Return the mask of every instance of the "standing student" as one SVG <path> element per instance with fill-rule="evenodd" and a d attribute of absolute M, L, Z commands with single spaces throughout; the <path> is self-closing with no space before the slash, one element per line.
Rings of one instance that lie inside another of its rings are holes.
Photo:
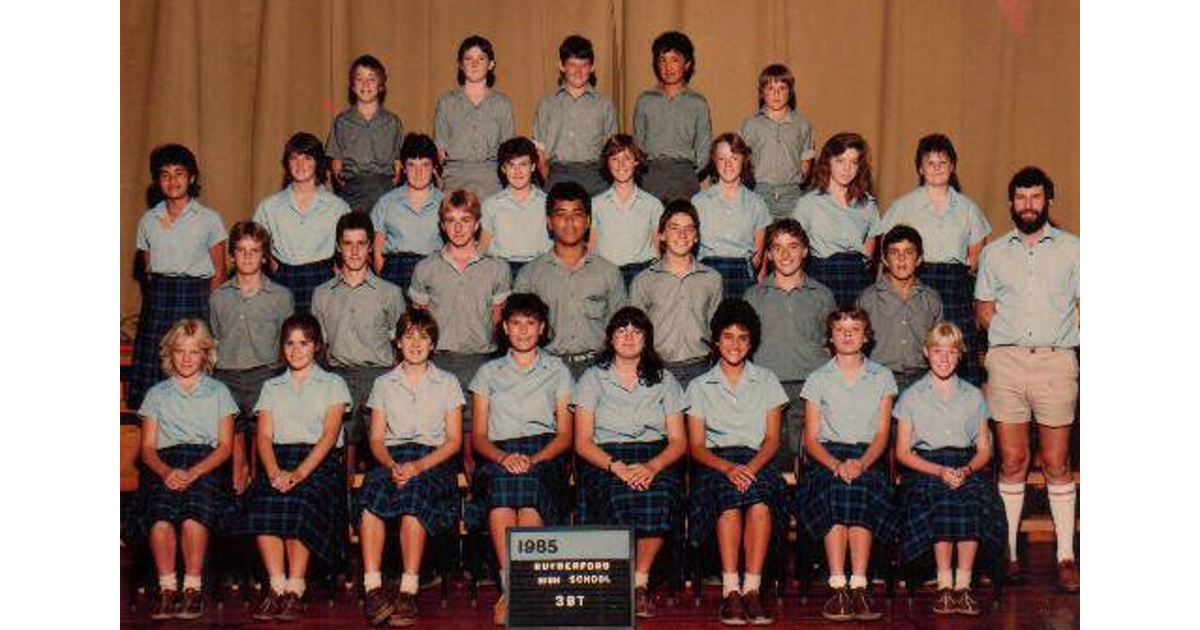
<path fill-rule="evenodd" d="M 764 199 L 773 218 L 778 219 L 790 217 L 793 209 L 801 194 L 801 186 L 816 154 L 812 127 L 808 120 L 797 111 L 794 76 L 788 67 L 782 64 L 771 64 L 760 73 L 758 83 L 758 112 L 743 121 L 740 132 L 752 152 L 755 175 L 755 191 Z"/>
<path fill-rule="evenodd" d="M 875 232 L 881 234 L 900 224 L 906 224 L 920 232 L 924 242 L 923 263 L 918 270 L 918 278 L 936 291 L 943 302 L 946 319 L 956 324 L 963 333 L 966 346 L 961 362 L 964 378 L 978 387 L 983 382 L 977 354 L 982 347 L 974 316 L 974 277 L 986 238 L 992 231 L 990 224 L 978 205 L 962 193 L 956 171 L 957 157 L 955 149 L 949 138 L 937 132 L 920 138 L 915 158 L 919 187 L 897 198 L 887 211 Z"/>
<path fill-rule="evenodd" d="M 988 331 L 989 349 L 984 362 L 988 377 L 988 404 L 995 418 L 1000 462 L 999 488 L 1007 514 L 1011 578 L 1020 576 L 1016 542 L 1030 461 L 1029 428 L 1031 417 L 1036 417 L 1038 436 L 1038 456 L 1046 477 L 1050 508 L 1057 538 L 1058 586 L 1068 592 L 1079 592 L 1080 584 L 1073 545 L 1078 487 L 1071 470 L 1070 438 L 1078 397 L 1078 363 L 1080 296 L 1080 239 L 1048 223 L 1055 187 L 1046 173 L 1037 167 L 1025 167 L 1012 176 L 1007 190 L 1014 229 L 983 249 L 975 292 L 977 318 L 981 327 Z"/>
<path fill-rule="evenodd" d="M 604 141 L 617 131 L 616 111 L 611 99 L 595 90 L 594 53 L 592 42 L 580 35 L 570 35 L 559 46 L 559 86 L 555 91 L 542 97 L 536 109 L 532 138 L 539 151 L 539 168 L 548 189 L 560 181 L 574 181 L 584 187 L 590 195 L 597 195 L 607 186 L 601 172 L 603 164 L 598 161 Z"/>
<path fill-rule="evenodd" d="M 417 603 L 420 569 L 427 538 L 457 525 L 457 456 L 462 446 L 461 414 L 464 402 L 463 392 L 455 376 L 436 367 L 429 360 L 439 340 L 439 326 L 428 310 L 410 309 L 397 322 L 395 336 L 398 360 L 396 368 L 375 380 L 368 405 L 371 409 L 370 447 L 379 465 L 367 475 L 360 498 L 365 600 L 364 611 L 369 624 L 412 625 L 419 616 Z M 381 564 L 385 540 L 385 522 L 398 519 L 402 569 L 400 589 L 394 601 L 382 586 Z"/>
<path fill-rule="evenodd" d="M 873 337 L 869 320 L 863 310 L 844 307 L 830 314 L 827 320 L 828 343 L 835 357 L 808 377 L 801 394 L 806 402 L 804 447 L 809 458 L 795 492 L 797 515 L 811 536 L 824 542 L 832 592 L 821 613 L 832 621 L 874 621 L 882 616 L 871 600 L 867 573 L 872 545 L 875 540 L 894 541 L 898 524 L 892 486 L 881 459 L 886 452 L 896 385 L 890 370 L 864 357 L 863 349 Z M 847 547 L 851 560 L 851 576 L 847 583 L 845 569 Z"/>
<path fill-rule="evenodd" d="M 746 289 L 752 285 L 761 264 L 765 229 L 771 221 L 770 214 L 763 199 L 750 189 L 754 179 L 750 150 L 741 137 L 733 133 L 725 133 L 713 140 L 708 163 L 703 172 L 715 178 L 715 184 L 693 196 L 692 201 L 701 219 L 700 252 L 702 261 L 719 272 L 724 280 L 724 293 L 726 297 L 740 298 Z"/>
<path fill-rule="evenodd" d="M 794 219 L 781 219 L 768 226 L 765 233 L 767 277 L 746 291 L 745 298 L 761 318 L 763 343 L 755 356 L 756 363 L 772 371 L 780 380 L 789 400 L 781 426 L 782 442 L 776 462 L 784 470 L 794 469 L 804 425 L 805 403 L 801 395 L 805 381 L 811 373 L 828 361 L 826 318 L 837 306 L 829 289 L 804 273 L 804 262 L 808 253 L 808 236 Z"/>
<path fill-rule="evenodd" d="M 908 470 L 901 485 L 904 522 L 902 556 L 910 562 L 933 549 L 937 572 L 937 589 L 932 612 L 939 614 L 957 613 L 972 616 L 980 615 L 980 608 L 971 591 L 972 569 L 980 551 L 1001 555 L 1005 548 L 1005 515 L 997 487 L 980 474 L 991 461 L 992 443 L 987 421 L 990 413 L 979 389 L 954 375 L 964 349 L 961 331 L 952 323 L 940 322 L 925 337 L 923 350 L 931 370 L 901 395 L 893 413 L 898 420 L 895 449 L 897 461 Z M 957 552 L 957 572 L 951 567 Z"/>
<path fill-rule="evenodd" d="M 649 573 L 667 535 L 678 526 L 683 488 L 682 470 L 676 464 L 687 450 L 683 390 L 654 351 L 654 327 L 644 312 L 634 307 L 624 307 L 615 314 L 606 327 L 606 346 L 597 364 L 582 375 L 574 391 L 575 451 L 587 464 L 580 463 L 580 519 L 582 523 L 632 525 L 636 530 L 635 615 L 643 618 L 654 617 L 654 607 L 649 594 Z"/>
<path fill-rule="evenodd" d="M 590 197 L 578 183 L 567 181 L 556 185 L 547 198 L 545 220 L 554 238 L 553 248 L 521 269 L 514 283 L 514 291 L 535 293 L 550 307 L 549 324 L 554 336 L 545 349 L 564 361 L 575 379 L 594 363 L 605 346 L 605 325 L 615 312 L 627 303 L 627 294 L 619 270 L 611 263 L 589 251 L 587 244 L 587 234 L 590 224 Z"/>
<path fill-rule="evenodd" d="M 715 366 L 689 384 L 686 396 L 690 455 L 695 465 L 689 530 L 693 543 L 701 543 L 716 529 L 723 583 L 720 619 L 725 625 L 766 625 L 774 621 L 766 612 L 760 594 L 762 573 L 773 527 L 786 526 L 782 476 L 772 461 L 779 447 L 781 410 L 788 397 L 772 372 L 749 361 L 761 341 L 761 322 L 751 306 L 741 299 L 724 299 L 711 321 L 711 334 L 714 341 Z M 739 580 L 738 565 L 739 551 L 745 551 L 745 580 Z"/>
<path fill-rule="evenodd" d="M 686 388 L 693 378 L 708 370 L 711 345 L 709 325 L 722 298 L 722 279 L 716 271 L 698 261 L 700 218 L 689 200 L 679 199 L 669 203 L 659 220 L 658 235 L 660 258 L 633 280 L 630 292 L 630 304 L 645 311 L 658 332 L 655 337 L 655 349 L 664 362 L 664 366 Z"/>
<path fill-rule="evenodd" d="M 527 263 L 551 248 L 551 240 L 546 229 L 540 229 L 544 223 L 546 195 L 540 187 L 542 182 L 541 175 L 537 170 L 537 148 L 530 139 L 520 136 L 505 141 L 499 148 L 499 175 L 505 188 L 482 202 L 480 247 L 489 254 L 508 262 L 513 276 Z"/>
<path fill-rule="evenodd" d="M 246 432 L 254 433 L 254 406 L 259 397 L 262 384 L 276 373 L 280 361 L 277 344 L 281 327 L 294 310 L 292 294 L 284 287 L 271 281 L 263 272 L 265 258 L 271 247 L 270 233 L 261 225 L 250 221 L 241 221 L 230 229 L 229 252 L 234 262 L 235 276 L 221 285 L 210 296 L 210 325 L 217 344 L 217 361 L 214 376 L 229 388 L 240 410 L 235 427 L 233 459 L 234 489 L 239 495 L 245 488 L 250 472 L 246 457 L 245 440 Z"/>
<path fill-rule="evenodd" d="M 483 200 L 498 192 L 501 186 L 496 176 L 498 151 L 500 144 L 515 134 L 510 99 L 494 89 L 496 64 L 494 49 L 490 41 L 478 35 L 473 35 L 461 41 L 458 50 L 457 88 L 443 95 L 437 102 L 434 123 L 434 136 L 444 168 L 444 190 L 467 189 Z"/>
<path fill-rule="evenodd" d="M 290 316 L 283 324 L 279 337 L 279 353 L 288 368 L 284 373 L 265 382 L 255 409 L 258 418 L 256 440 L 261 469 L 252 486 L 244 530 L 254 535 L 269 579 L 269 589 L 251 616 L 256 620 L 294 621 L 301 617 L 307 567 L 312 556 L 331 568 L 340 560 L 344 494 L 341 421 L 351 398 L 344 379 L 321 368 L 317 360 L 323 355 L 324 343 L 318 321 L 309 313 Z"/>
<path fill-rule="evenodd" d="M 663 212 L 663 203 L 637 185 L 636 173 L 645 165 L 646 157 L 631 136 L 617 133 L 606 141 L 601 155 L 606 178 L 612 186 L 592 198 L 593 223 L 589 243 L 589 248 L 619 267 L 627 288 L 637 274 L 649 266 L 656 257 L 659 250 L 658 222 Z"/>
<path fill-rule="evenodd" d="M 350 105 L 335 117 L 328 138 L 326 150 L 331 160 L 330 167 L 341 197 L 356 212 L 369 213 L 381 196 L 395 186 L 400 180 L 401 164 L 399 155 L 404 133 L 403 126 L 398 116 L 384 107 L 387 77 L 386 69 L 378 59 L 370 55 L 361 55 L 351 65 L 348 78 L 348 98 Z"/>
<path fill-rule="evenodd" d="M 161 365 L 168 378 L 149 389 L 138 411 L 142 421 L 141 455 L 143 471 L 139 491 L 138 535 L 147 536 L 158 577 L 159 597 L 151 610 L 151 620 L 196 619 L 203 615 L 202 579 L 206 545 L 211 531 L 223 525 L 231 507 L 229 493 L 230 479 L 224 465 L 230 456 L 237 406 L 225 385 L 207 375 L 216 359 L 215 344 L 203 320 L 188 317 L 175 323 L 163 337 L 159 352 Z M 179 590 L 176 560 L 177 549 L 182 549 L 184 572 L 182 597 Z"/>
<path fill-rule="evenodd" d="M 127 399 L 131 407 L 138 406 L 149 388 L 164 378 L 158 357 L 159 345 L 163 336 L 179 319 L 193 317 L 208 318 L 208 293 L 224 281 L 226 270 L 225 251 L 226 231 L 219 216 L 196 200 L 200 195 L 199 171 L 195 155 L 187 148 L 176 143 L 156 147 L 150 154 L 151 198 L 153 206 L 144 213 L 137 226 L 137 247 L 148 274 L 142 285 L 142 301 L 133 351 L 133 366 Z"/>
<path fill-rule="evenodd" d="M 484 365 L 471 384 L 475 417 L 472 446 L 483 462 L 473 480 L 475 507 L 484 509 L 501 577 L 507 568 L 506 535 L 510 527 L 534 527 L 564 522 L 569 508 L 562 502 L 567 492 L 567 473 L 564 455 L 572 446 L 572 420 L 568 407 L 572 384 L 569 372 L 561 360 L 542 351 L 548 325 L 548 307 L 535 294 L 515 293 L 506 301 L 502 315 L 502 326 L 508 346 L 505 355 Z M 506 585 L 501 583 L 501 596 L 494 609 L 494 623 L 504 625 L 507 619 Z"/>
<path fill-rule="evenodd" d="M 874 233 L 880 221 L 878 208 L 873 197 L 870 157 L 866 141 L 857 133 L 839 133 L 828 140 L 823 147 L 805 194 L 797 203 L 793 215 L 809 235 L 811 246 L 808 271 L 810 275 L 831 289 L 839 306 L 851 306 L 857 297 L 870 283 L 868 266 L 875 249 Z"/>
<path fill-rule="evenodd" d="M 707 99 L 687 86 L 695 70 L 694 46 L 686 34 L 669 30 L 658 36 L 652 44 L 652 66 L 659 85 L 640 94 L 635 106 L 633 136 L 649 157 L 644 184 L 647 191 L 666 203 L 674 199 L 689 199 L 699 190 L 698 173 L 705 159 L 711 139 L 711 124 Z"/>
<path fill-rule="evenodd" d="M 373 268 L 378 275 L 408 292 L 413 270 L 422 258 L 439 250 L 442 245 L 438 215 L 444 193 L 434 185 L 433 179 L 439 163 L 436 146 L 431 138 L 424 134 L 409 134 L 405 139 L 400 155 L 403 166 L 404 185 L 385 194 L 374 207 L 371 214 L 375 235 Z"/>
<path fill-rule="evenodd" d="M 291 137 L 285 145 L 281 162 L 284 172 L 284 189 L 263 199 L 255 210 L 253 220 L 266 228 L 272 236 L 272 268 L 274 279 L 292 292 L 297 313 L 310 312 L 313 289 L 334 276 L 332 258 L 335 248 L 334 231 L 340 217 L 350 212 L 350 206 L 323 187 L 326 181 L 326 157 L 319 140 L 311 134 L 300 131 Z"/>

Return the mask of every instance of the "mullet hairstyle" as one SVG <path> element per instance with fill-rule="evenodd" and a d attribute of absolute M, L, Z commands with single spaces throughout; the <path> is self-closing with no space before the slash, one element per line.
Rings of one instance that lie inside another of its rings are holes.
<path fill-rule="evenodd" d="M 577 34 L 572 34 L 563 40 L 559 48 L 559 55 L 560 63 L 565 64 L 567 60 L 574 58 L 590 62 L 594 64 L 595 56 L 592 42 L 586 38 Z M 589 76 L 589 84 L 594 86 L 598 83 L 594 70 Z M 565 85 L 565 78 L 564 73 L 560 71 L 559 82 Z"/>
<path fill-rule="evenodd" d="M 693 44 L 687 35 L 678 31 L 668 31 L 659 35 L 652 43 L 652 68 L 656 77 L 661 83 L 662 79 L 659 69 L 659 57 L 668 52 L 676 52 L 681 55 L 688 66 L 684 74 L 684 82 L 689 83 L 696 68 Z"/>
<path fill-rule="evenodd" d="M 379 81 L 378 96 L 378 103 L 382 106 L 386 97 L 386 89 L 387 75 L 385 67 L 380 60 L 373 56 L 368 54 L 364 54 L 355 59 L 351 65 L 348 74 L 348 100 L 351 105 L 356 105 L 358 101 L 354 88 L 356 70 L 361 67 L 372 71 L 376 74 Z"/>
<path fill-rule="evenodd" d="M 740 180 L 743 186 L 753 190 L 755 184 L 755 180 L 753 171 L 752 150 L 739 133 L 727 132 L 716 137 L 711 143 L 708 162 L 698 175 L 701 180 L 709 179 L 715 182 L 719 177 L 716 164 L 716 155 L 719 145 L 723 143 L 728 145 L 733 153 L 741 155 L 743 159 Z"/>
<path fill-rule="evenodd" d="M 786 65 L 777 63 L 770 65 L 763 69 L 758 78 L 758 106 L 761 110 L 765 105 L 765 100 L 763 97 L 763 90 L 773 81 L 781 82 L 788 86 L 789 93 L 787 103 L 788 107 L 793 110 L 796 110 L 795 80 L 794 76 L 790 70 Z"/>
<path fill-rule="evenodd" d="M 833 158 L 841 155 L 851 148 L 859 152 L 858 171 L 855 178 L 848 187 L 847 200 L 849 205 L 854 205 L 874 196 L 868 144 L 861 135 L 851 132 L 841 132 L 832 137 L 824 144 L 810 178 L 807 190 L 815 190 L 827 193 L 831 179 L 831 162 Z"/>
<path fill-rule="evenodd" d="M 692 219 L 696 233 L 696 238 L 691 249 L 691 254 L 694 258 L 698 256 L 700 245 L 699 235 L 700 231 L 700 218 L 693 204 L 687 199 L 674 199 L 667 204 L 659 219 L 658 232 L 660 236 L 660 258 L 666 249 L 666 241 L 665 236 L 669 220 L 676 215 L 681 214 L 686 215 Z"/>
<path fill-rule="evenodd" d="M 227 247 L 230 257 L 234 256 L 237 243 L 244 238 L 249 238 L 258 242 L 263 249 L 264 265 L 271 255 L 271 236 L 269 231 L 265 226 L 253 221 L 246 220 L 238 222 L 231 227 L 227 241 Z"/>
<path fill-rule="evenodd" d="M 783 234 L 791 235 L 801 243 L 805 250 L 805 258 L 807 258 L 810 242 L 806 232 L 798 221 L 789 217 L 774 221 L 765 228 L 764 241 L 764 248 L 767 252 L 766 261 L 766 273 L 771 274 L 774 270 L 774 262 L 770 252 L 772 244 L 777 236 Z"/>
<path fill-rule="evenodd" d="M 956 172 L 957 162 L 957 156 L 954 146 L 948 137 L 941 133 L 933 133 L 922 137 L 919 141 L 914 160 L 918 176 L 918 185 L 925 185 L 925 180 L 921 170 L 922 164 L 925 157 L 931 154 L 941 153 L 945 155 L 950 164 L 951 170 L 949 178 L 949 185 L 956 191 L 962 191 Z"/>
<path fill-rule="evenodd" d="M 457 57 L 457 70 L 456 79 L 459 86 L 464 85 L 466 80 L 466 76 L 461 67 L 462 61 L 466 53 L 473 47 L 478 47 L 484 54 L 490 62 L 494 63 L 496 59 L 492 43 L 488 39 L 476 34 L 468 37 L 461 42 L 458 48 Z M 496 80 L 494 68 L 489 68 L 486 77 L 486 85 L 491 88 Z"/>

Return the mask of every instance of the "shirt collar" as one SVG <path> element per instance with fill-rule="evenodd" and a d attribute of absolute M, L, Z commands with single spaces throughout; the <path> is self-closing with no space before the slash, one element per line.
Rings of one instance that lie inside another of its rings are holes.
<path fill-rule="evenodd" d="M 364 282 L 360 286 L 365 285 L 372 289 L 377 289 L 379 279 L 370 268 L 368 264 L 367 273 Z M 351 288 L 355 288 L 346 281 L 344 275 L 337 275 L 335 278 L 335 285 L 341 284 Z"/>
<path fill-rule="evenodd" d="M 523 369 L 518 366 L 513 358 L 511 351 L 506 352 L 503 357 L 503 366 L 519 374 L 527 374 L 546 367 L 546 353 L 540 348 L 536 350 L 535 360 L 529 368 Z"/>
<path fill-rule="evenodd" d="M 1041 237 L 1039 238 L 1038 243 L 1046 241 L 1057 241 L 1062 231 L 1047 222 L 1044 227 Z M 1024 244 L 1024 234 L 1014 227 L 1005 238 L 1006 242 L 1010 243 L 1015 242 Z"/>
<path fill-rule="evenodd" d="M 593 97 L 596 95 L 595 89 L 589 81 L 585 86 L 583 94 L 578 98 Z M 555 95 L 568 97 L 573 98 L 568 91 L 568 87 L 564 81 L 558 88 Z"/>
<path fill-rule="evenodd" d="M 448 252 L 449 244 L 443 246 L 439 252 L 441 259 L 452 267 L 457 268 L 452 258 L 449 256 Z M 477 245 L 473 255 L 468 259 L 466 267 L 468 267 L 476 263 L 484 258 L 484 254 L 479 249 Z"/>
<path fill-rule="evenodd" d="M 790 124 L 794 123 L 796 119 L 794 110 L 790 108 L 787 109 L 785 118 L 782 122 L 777 122 L 769 116 L 768 109 L 764 104 L 759 110 L 758 115 L 761 116 L 769 122 L 776 124 Z"/>
<path fill-rule="evenodd" d="M 206 373 L 201 373 L 198 378 L 195 388 L 189 393 L 184 390 L 176 377 L 170 377 L 170 382 L 173 389 L 178 396 L 185 398 L 196 398 L 208 395 L 215 385 L 218 382 Z"/>

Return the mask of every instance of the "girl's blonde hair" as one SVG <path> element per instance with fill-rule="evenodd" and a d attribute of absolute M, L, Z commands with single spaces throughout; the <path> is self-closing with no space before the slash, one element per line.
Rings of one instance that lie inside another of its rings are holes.
<path fill-rule="evenodd" d="M 217 361 L 216 344 L 205 322 L 198 318 L 185 318 L 176 322 L 164 336 L 160 344 L 160 363 L 162 371 L 171 376 L 176 375 L 172 361 L 172 354 L 175 347 L 183 338 L 191 338 L 197 341 L 204 356 L 204 362 L 201 369 L 207 373 L 211 372 Z"/>

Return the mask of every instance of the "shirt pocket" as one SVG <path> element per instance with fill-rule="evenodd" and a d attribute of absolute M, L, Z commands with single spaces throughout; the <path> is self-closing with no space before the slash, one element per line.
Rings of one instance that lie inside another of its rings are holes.
<path fill-rule="evenodd" d="M 585 317 L 591 320 L 603 321 L 605 315 L 605 303 L 600 297 L 592 296 L 585 299 L 582 306 L 582 310 Z"/>

